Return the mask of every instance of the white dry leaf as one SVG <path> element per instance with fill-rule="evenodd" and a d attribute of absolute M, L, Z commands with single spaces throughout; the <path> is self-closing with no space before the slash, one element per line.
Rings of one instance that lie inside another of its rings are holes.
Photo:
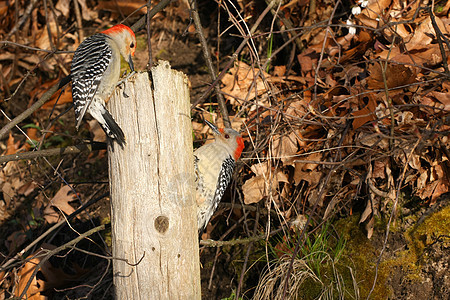
<path fill-rule="evenodd" d="M 361 7 L 359 6 L 353 6 L 351 10 L 353 15 L 357 15 L 361 14 Z"/>
<path fill-rule="evenodd" d="M 304 228 L 306 224 L 308 218 L 305 215 L 301 214 L 299 215 L 297 215 L 296 219 L 290 222 L 290 229 L 295 229 L 299 232 L 301 232 Z"/>

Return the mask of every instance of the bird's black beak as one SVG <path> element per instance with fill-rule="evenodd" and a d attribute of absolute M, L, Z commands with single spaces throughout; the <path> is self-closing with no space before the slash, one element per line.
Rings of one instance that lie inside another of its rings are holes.
<path fill-rule="evenodd" d="M 132 72 L 134 72 L 134 66 L 131 54 L 130 54 L 128 58 L 128 63 Z"/>
<path fill-rule="evenodd" d="M 221 134 L 218 128 L 216 127 L 218 126 L 216 126 L 210 122 L 206 120 L 205 119 L 205 123 L 211 128 L 214 133 L 214 134 L 219 135 Z"/>

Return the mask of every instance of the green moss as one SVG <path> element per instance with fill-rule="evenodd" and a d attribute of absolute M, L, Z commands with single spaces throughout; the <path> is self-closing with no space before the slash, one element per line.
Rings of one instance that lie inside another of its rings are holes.
<path fill-rule="evenodd" d="M 360 216 L 356 215 L 337 221 L 335 227 L 337 231 L 347 242 L 342 255 L 341 263 L 352 268 L 356 281 L 357 281 L 361 299 L 367 298 L 373 284 L 375 276 L 376 264 L 378 257 L 378 251 L 373 246 L 361 229 L 359 225 Z M 382 263 L 378 267 L 377 282 L 371 296 L 372 299 L 387 299 L 393 292 L 385 287 L 386 285 L 389 273 L 389 269 L 386 264 Z M 350 272 L 344 278 L 345 284 L 348 288 L 352 280 Z"/>
<path fill-rule="evenodd" d="M 413 228 L 406 233 L 405 237 L 407 240 L 410 247 L 410 251 L 414 258 L 417 263 L 421 263 L 426 257 L 425 249 L 433 243 L 435 242 L 436 238 L 442 235 L 447 235 L 450 231 L 450 207 L 446 207 L 438 212 L 432 214 L 422 223 L 418 226 Z"/>
<path fill-rule="evenodd" d="M 146 51 L 148 46 L 147 43 L 147 39 L 146 35 L 139 35 L 137 36 L 136 37 L 136 42 L 137 44 L 136 49 L 137 47 L 136 52 Z"/>
<path fill-rule="evenodd" d="M 415 233 L 411 231 L 411 235 L 415 234 L 421 236 L 426 239 L 424 240 L 427 245 L 434 241 L 433 237 L 437 237 L 441 235 L 448 235 L 450 231 L 450 206 L 442 209 L 442 210 L 435 213 L 430 216 L 420 225 L 418 227 Z"/>

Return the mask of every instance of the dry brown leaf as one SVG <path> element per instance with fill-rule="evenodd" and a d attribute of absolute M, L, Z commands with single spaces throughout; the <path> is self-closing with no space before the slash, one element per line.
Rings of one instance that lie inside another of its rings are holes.
<path fill-rule="evenodd" d="M 28 237 L 27 236 L 22 229 L 21 231 L 16 231 L 10 234 L 7 238 L 5 244 L 7 246 L 9 253 L 14 253 L 26 242 Z"/>
<path fill-rule="evenodd" d="M 446 93 L 439 92 L 435 91 L 432 91 L 431 93 L 436 100 L 438 100 L 444 106 L 439 106 L 445 110 L 450 111 L 450 96 L 448 92 Z"/>
<path fill-rule="evenodd" d="M 259 69 L 251 67 L 243 62 L 239 61 L 236 62 L 234 67 L 229 70 L 229 73 L 225 74 L 222 80 L 223 86 L 222 90 L 225 97 L 229 100 L 232 105 L 235 104 L 235 98 L 241 99 L 245 99 L 249 93 L 248 101 L 254 99 L 256 96 L 266 92 L 267 90 L 266 86 L 263 81 L 260 77 L 255 78 L 259 71 Z M 268 78 L 271 76 L 265 72 L 263 72 L 264 78 Z M 256 82 L 251 91 L 250 88 L 255 80 Z"/>
<path fill-rule="evenodd" d="M 117 17 L 119 17 L 121 12 L 122 14 L 127 16 L 133 13 L 140 8 L 142 8 L 136 12 L 137 15 L 146 14 L 147 10 L 146 3 L 148 2 L 141 0 L 132 1 L 126 0 L 118 0 L 116 1 L 99 1 L 98 5 L 96 8 L 97 11 L 102 10 L 106 10 L 114 12 Z M 111 16 L 114 17 L 116 16 Z"/>
<path fill-rule="evenodd" d="M 316 64 L 319 57 L 320 57 L 318 53 L 313 49 L 311 48 L 307 48 L 309 49 L 304 50 L 301 54 L 297 55 L 297 59 L 301 67 L 301 69 L 302 73 L 306 73 L 311 71 L 314 69 L 314 65 Z"/>
<path fill-rule="evenodd" d="M 267 162 L 263 162 L 252 165 L 250 168 L 255 175 L 258 176 L 263 175 L 268 173 L 270 168 L 269 165 L 270 164 L 266 161 Z"/>
<path fill-rule="evenodd" d="M 448 181 L 446 179 L 442 178 L 443 179 L 438 180 L 435 188 L 432 194 L 430 204 L 432 204 L 436 203 L 436 201 L 441 195 L 445 193 L 450 192 L 450 185 Z"/>
<path fill-rule="evenodd" d="M 18 273 L 17 276 L 18 283 L 17 283 L 14 295 L 18 298 L 22 292 L 23 292 L 35 269 L 37 264 L 39 264 L 40 260 L 39 258 L 33 258 L 25 263 Z M 38 280 L 35 275 L 30 285 L 26 292 L 26 299 L 35 300 L 43 300 L 48 298 L 42 295 L 41 296 L 41 292 L 45 290 L 45 282 L 42 280 Z"/>
<path fill-rule="evenodd" d="M 277 76 L 281 77 L 285 75 L 286 70 L 286 66 L 284 65 L 280 66 L 274 66 L 273 76 Z"/>
<path fill-rule="evenodd" d="M 385 59 L 389 58 L 390 61 L 400 63 L 398 64 L 416 65 L 421 66 L 419 65 L 433 66 L 442 63 L 442 56 L 438 44 L 431 44 L 424 48 L 417 49 L 413 52 L 403 53 L 399 47 L 396 47 L 391 50 L 385 50 L 379 53 L 378 57 Z"/>
<path fill-rule="evenodd" d="M 264 177 L 260 175 L 261 176 L 256 176 L 249 179 L 243 184 L 242 189 L 244 196 L 244 203 L 247 204 L 257 203 L 264 198 L 267 194 L 265 190 L 265 179 Z"/>
<path fill-rule="evenodd" d="M 419 26 L 415 29 L 413 37 L 405 43 L 406 46 L 409 51 L 416 49 L 421 49 L 427 47 L 433 40 L 436 35 L 430 16 L 429 16 L 421 22 Z M 435 18 L 437 25 L 443 34 L 448 34 L 446 27 L 440 18 Z"/>
<path fill-rule="evenodd" d="M 294 164 L 295 155 L 298 150 L 296 133 L 292 132 L 288 135 L 275 135 L 272 140 L 271 147 L 272 155 L 277 158 L 280 158 L 284 165 Z"/>
<path fill-rule="evenodd" d="M 314 152 L 306 156 L 302 156 L 299 158 L 303 161 L 301 162 L 296 162 L 294 167 L 300 171 L 312 171 L 316 169 L 319 165 L 322 160 L 322 153 L 320 152 Z"/>
<path fill-rule="evenodd" d="M 52 95 L 52 96 L 42 107 L 42 109 L 49 109 L 53 108 L 57 100 L 58 106 L 63 104 L 72 102 L 72 96 L 71 87 L 66 87 L 62 93 L 58 92 Z M 31 99 L 38 99 L 51 87 L 59 82 L 61 80 L 58 78 L 52 81 L 48 81 L 38 85 L 35 89 L 31 91 L 30 96 L 31 94 Z"/>
<path fill-rule="evenodd" d="M 48 31 L 46 27 L 45 26 L 39 30 L 37 34 L 37 38 L 35 42 L 36 47 L 43 49 L 51 49 L 51 46 Z M 49 28 L 51 35 L 52 42 L 55 43 L 58 32 L 57 26 L 58 26 L 56 22 L 55 23 L 54 15 L 52 14 L 48 14 L 48 18 L 46 23 L 45 23 Z"/>
<path fill-rule="evenodd" d="M 369 17 L 367 18 L 375 19 L 379 18 L 379 16 L 383 14 L 382 12 L 387 9 L 390 5 L 392 1 L 390 0 L 370 0 L 367 6 L 366 5 L 366 9 L 362 10 L 361 14 L 359 16 L 363 15 Z"/>
<path fill-rule="evenodd" d="M 359 128 L 368 122 L 374 121 L 376 118 L 375 112 L 376 108 L 376 103 L 373 97 L 369 97 L 368 104 L 360 110 L 352 112 L 352 116 L 356 117 L 353 121 L 352 126 L 354 130 L 355 130 Z"/>
<path fill-rule="evenodd" d="M 67 87 L 61 92 L 56 93 L 40 108 L 45 109 L 51 109 L 56 105 L 62 105 L 68 103 L 72 103 L 72 91 L 71 87 Z"/>
<path fill-rule="evenodd" d="M 372 215 L 373 210 L 372 209 L 372 201 L 368 200 L 370 201 L 367 201 L 365 209 L 361 215 L 359 223 L 363 223 L 370 215 Z"/>
<path fill-rule="evenodd" d="M 105 133 L 97 121 L 98 120 L 93 119 L 91 120 L 88 121 L 88 122 L 90 129 L 90 130 L 94 137 L 93 138 L 94 141 L 101 142 L 106 142 L 106 140 L 107 138 Z"/>
<path fill-rule="evenodd" d="M 34 141 L 38 141 L 38 136 L 37 138 L 38 130 L 39 129 L 32 127 L 31 127 L 27 129 L 27 134 L 30 139 Z M 25 142 L 23 146 L 22 147 L 25 151 L 29 151 L 31 148 L 31 144 L 29 142 Z"/>
<path fill-rule="evenodd" d="M 73 0 L 59 0 L 56 4 L 55 6 L 57 14 L 60 15 L 59 12 L 67 19 L 68 19 L 70 10 L 70 5 L 72 1 Z"/>
<path fill-rule="evenodd" d="M 301 180 L 308 182 L 308 186 L 309 188 L 313 188 L 317 186 L 322 176 L 322 172 L 316 171 L 303 171 L 299 168 L 296 167 L 294 173 L 294 181 L 297 186 L 299 184 Z"/>
<path fill-rule="evenodd" d="M 385 71 L 386 80 L 386 84 L 389 89 L 410 84 L 416 82 L 416 74 L 407 67 L 402 65 L 396 64 L 388 64 Z M 383 73 L 384 63 L 383 65 L 383 69 L 380 63 L 376 63 L 369 67 L 369 71 L 370 75 L 367 81 L 369 89 L 384 89 L 385 87 L 383 79 Z"/>
<path fill-rule="evenodd" d="M 31 284 L 26 293 L 27 299 L 40 300 L 48 298 L 40 293 L 47 290 L 61 287 L 68 283 L 78 279 L 88 271 L 76 265 L 74 265 L 75 274 L 67 274 L 60 268 L 55 268 L 48 260 L 44 262 L 39 270 L 42 274 L 42 277 L 38 278 L 35 275 Z M 18 297 L 23 291 L 36 267 L 41 261 L 40 257 L 33 258 L 37 253 L 37 252 L 27 257 L 29 259 L 18 272 L 17 282 L 17 288 L 15 291 L 15 296 Z M 56 248 L 55 246 L 47 244 L 43 244 L 40 249 L 51 250 Z"/>
<path fill-rule="evenodd" d="M 76 197 L 76 195 L 72 193 L 72 188 L 66 185 L 60 189 L 50 201 L 44 211 L 44 216 L 45 220 L 49 223 L 55 223 L 59 221 L 60 217 L 60 211 L 68 215 L 69 215 L 76 210 L 68 203 L 73 202 Z"/>
<path fill-rule="evenodd" d="M 243 192 L 244 196 L 244 203 L 249 204 L 256 203 L 262 200 L 264 197 L 275 194 L 279 183 L 282 182 L 288 183 L 288 179 L 286 175 L 282 171 L 278 170 L 270 174 L 260 175 L 253 177 L 246 181 L 242 187 Z"/>
<path fill-rule="evenodd" d="M 374 215 L 372 215 L 369 221 L 366 225 L 365 228 L 367 232 L 367 238 L 370 239 L 372 237 L 374 229 L 374 225 L 375 221 Z"/>
<path fill-rule="evenodd" d="M 94 9 L 89 9 L 86 3 L 86 0 L 77 0 L 80 7 L 80 10 L 82 15 L 82 19 L 89 21 L 94 19 L 98 17 L 98 11 Z M 117 3 L 116 1 L 113 2 Z"/>
<path fill-rule="evenodd" d="M 11 133 L 10 132 L 7 142 L 7 149 L 5 155 L 8 155 L 15 154 L 19 148 L 20 142 L 21 141 L 15 142 L 15 140 Z"/>
<path fill-rule="evenodd" d="M 378 178 L 385 179 L 386 177 L 385 171 L 385 167 L 387 163 L 387 160 L 375 160 L 373 166 L 372 174 L 372 178 Z"/>

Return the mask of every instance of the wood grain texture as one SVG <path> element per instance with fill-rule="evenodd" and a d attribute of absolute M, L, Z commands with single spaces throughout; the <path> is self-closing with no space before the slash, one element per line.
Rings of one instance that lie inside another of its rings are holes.
<path fill-rule="evenodd" d="M 126 135 L 126 146 L 122 149 L 116 145 L 113 152 L 109 148 L 109 167 L 112 213 L 113 256 L 127 259 L 129 263 L 135 263 L 145 256 L 137 266 L 131 266 L 122 261 L 114 260 L 113 268 L 116 299 L 201 299 L 196 210 L 194 195 L 192 128 L 190 116 L 190 103 L 186 76 L 180 72 L 172 70 L 167 62 L 161 62 L 151 70 L 155 88 L 153 92 L 147 73 L 140 73 L 130 79 L 125 85 L 125 90 L 117 89 L 109 104 L 111 113 Z M 123 95 L 124 90 L 128 98 Z"/>

